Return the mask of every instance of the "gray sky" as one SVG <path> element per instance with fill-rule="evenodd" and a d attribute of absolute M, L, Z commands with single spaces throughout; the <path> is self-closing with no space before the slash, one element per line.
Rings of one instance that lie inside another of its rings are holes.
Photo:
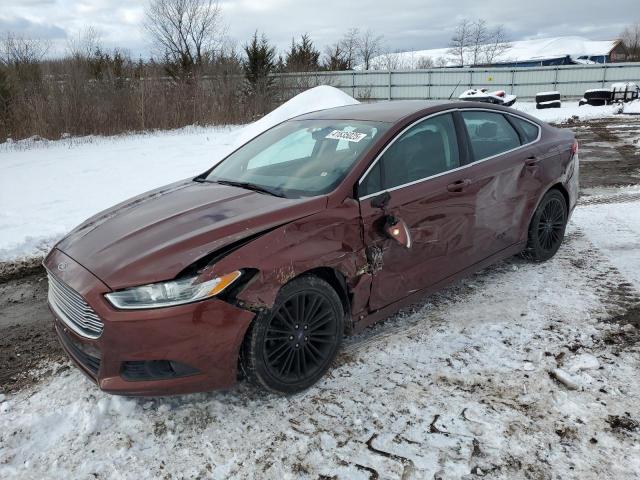
<path fill-rule="evenodd" d="M 491 23 L 503 23 L 511 40 L 516 40 L 550 36 L 577 35 L 596 40 L 614 39 L 627 23 L 640 20 L 639 0 L 539 0 L 533 1 L 511 0 L 460 0 L 456 2 L 439 0 L 396 0 L 383 2 L 368 0 L 220 0 L 228 36 L 237 43 L 238 47 L 242 46 L 257 28 L 282 50 L 286 49 L 293 37 L 308 32 L 321 50 L 351 27 L 368 28 L 383 36 L 387 51 L 428 49 L 447 46 L 455 24 L 463 17 L 487 19 Z M 55 51 L 63 51 L 68 39 L 78 35 L 83 28 L 93 26 L 100 34 L 104 45 L 111 47 L 117 46 L 128 49 L 133 56 L 150 54 L 151 47 L 142 26 L 146 0 L 0 0 L 0 34 L 9 31 L 26 36 L 50 39 Z"/>

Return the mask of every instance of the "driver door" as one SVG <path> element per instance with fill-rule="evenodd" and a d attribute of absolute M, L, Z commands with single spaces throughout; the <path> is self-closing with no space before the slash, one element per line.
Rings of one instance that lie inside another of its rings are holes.
<path fill-rule="evenodd" d="M 445 279 L 470 265 L 473 258 L 473 234 L 475 222 L 475 196 L 471 191 L 472 179 L 466 177 L 464 168 L 460 169 L 461 157 L 455 125 L 451 112 L 425 118 L 405 130 L 388 146 L 369 169 L 359 184 L 359 197 L 367 255 L 373 276 L 369 310 L 374 311 Z M 409 246 L 403 245 L 384 232 L 390 218 L 406 227 L 410 239 Z"/>

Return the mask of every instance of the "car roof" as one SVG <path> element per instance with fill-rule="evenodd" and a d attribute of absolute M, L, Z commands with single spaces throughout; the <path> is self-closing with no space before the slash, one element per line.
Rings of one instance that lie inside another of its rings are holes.
<path fill-rule="evenodd" d="M 395 122 L 412 114 L 432 108 L 440 107 L 445 105 L 458 106 L 460 102 L 447 101 L 421 100 L 395 100 L 370 103 L 363 103 L 352 105 L 336 107 L 309 113 L 294 118 L 293 120 L 354 120 L 388 122 Z"/>

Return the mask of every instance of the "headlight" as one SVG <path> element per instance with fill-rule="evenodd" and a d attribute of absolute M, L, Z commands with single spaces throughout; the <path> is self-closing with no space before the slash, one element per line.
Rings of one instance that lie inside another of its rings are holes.
<path fill-rule="evenodd" d="M 176 280 L 140 286 L 105 294 L 105 296 L 114 307 L 121 309 L 148 309 L 181 305 L 212 297 L 221 293 L 241 276 L 241 271 L 236 271 L 229 274 L 203 282 L 199 282 L 196 276 L 188 277 Z"/>

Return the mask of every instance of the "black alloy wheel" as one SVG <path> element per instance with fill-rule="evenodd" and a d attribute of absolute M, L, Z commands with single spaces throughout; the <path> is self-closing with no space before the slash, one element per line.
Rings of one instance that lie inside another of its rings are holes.
<path fill-rule="evenodd" d="M 543 211 L 538 224 L 538 240 L 541 247 L 545 250 L 550 251 L 560 244 L 561 242 L 565 224 L 565 209 L 563 203 L 557 197 L 549 200 L 544 207 Z"/>
<path fill-rule="evenodd" d="M 528 233 L 528 240 L 527 247 L 523 253 L 525 257 L 538 262 L 545 261 L 553 257 L 562 243 L 564 236 L 568 217 L 566 201 L 562 193 L 555 189 L 549 191 L 543 198 L 535 212 L 530 225 Z"/>
<path fill-rule="evenodd" d="M 282 288 L 271 311 L 258 315 L 246 337 L 243 345 L 241 361 L 243 370 L 251 381 L 269 390 L 281 393 L 294 393 L 305 389 L 312 385 L 326 372 L 337 352 L 343 333 L 343 322 L 344 312 L 341 301 L 333 288 L 322 279 L 310 275 L 294 280 Z"/>

